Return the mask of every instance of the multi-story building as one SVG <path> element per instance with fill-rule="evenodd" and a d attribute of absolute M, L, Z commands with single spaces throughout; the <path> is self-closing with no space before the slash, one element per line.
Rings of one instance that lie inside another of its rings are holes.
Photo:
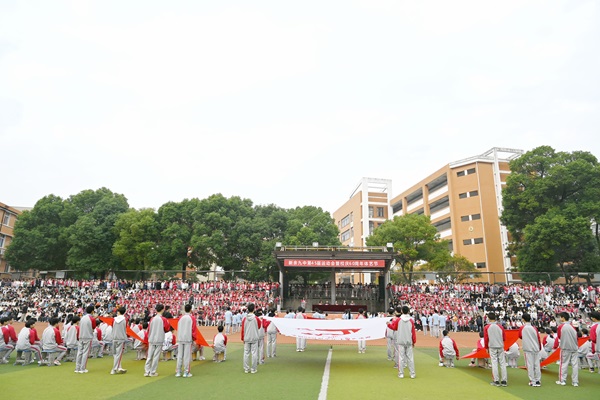
<path fill-rule="evenodd" d="M 508 238 L 508 231 L 500 222 L 499 216 L 502 212 L 502 188 L 506 181 L 506 177 L 510 174 L 509 161 L 521 155 L 523 150 L 501 148 L 494 148 L 480 155 L 450 163 L 431 174 L 390 200 L 393 216 L 416 213 L 430 216 L 432 224 L 436 227 L 442 239 L 449 240 L 452 251 L 465 257 L 473 262 L 482 275 L 481 280 L 492 282 L 504 282 L 512 280 L 511 272 L 511 261 L 507 254 Z"/>
<path fill-rule="evenodd" d="M 366 239 L 373 231 L 377 227 L 390 218 L 391 210 L 389 203 L 389 196 L 391 196 L 392 180 L 371 178 L 362 178 L 351 194 L 349 200 L 333 213 L 333 218 L 339 229 L 340 233 L 339 239 L 343 246 L 358 247 L 366 246 Z M 373 278 L 371 273 L 359 273 L 354 273 L 337 276 L 340 281 L 352 283 L 371 283 Z"/>
<path fill-rule="evenodd" d="M 10 267 L 4 258 L 4 252 L 13 239 L 13 228 L 18 216 L 22 213 L 19 209 L 11 207 L 5 204 L 0 202 L 0 273 L 6 273 L 10 272 Z"/>

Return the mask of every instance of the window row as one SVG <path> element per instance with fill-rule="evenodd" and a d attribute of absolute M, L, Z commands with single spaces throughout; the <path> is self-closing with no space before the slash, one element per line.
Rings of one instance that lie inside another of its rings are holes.
<path fill-rule="evenodd" d="M 461 221 L 465 222 L 466 221 L 480 220 L 481 219 L 481 215 L 479 214 L 471 214 L 473 215 L 469 215 L 461 216 Z"/>
<path fill-rule="evenodd" d="M 340 237 L 340 241 L 343 242 L 350 240 L 350 239 L 353 235 L 353 229 L 348 229 L 342 233 Z"/>
<path fill-rule="evenodd" d="M 384 207 L 377 207 L 377 217 L 380 218 L 384 218 L 385 216 L 385 214 Z M 368 212 L 369 214 L 369 218 L 373 218 L 374 216 L 374 208 L 373 206 L 369 206 Z"/>
<path fill-rule="evenodd" d="M 466 245 L 470 245 L 479 244 L 483 243 L 483 238 L 470 238 L 472 239 L 467 239 L 463 240 L 463 244 Z"/>
<path fill-rule="evenodd" d="M 351 223 L 353 218 L 353 214 L 351 213 L 350 213 L 341 220 L 340 224 L 340 228 L 343 228 Z"/>
<path fill-rule="evenodd" d="M 470 197 L 474 197 L 479 195 L 477 190 L 473 191 L 462 193 L 459 194 L 459 198 L 462 199 Z"/>
<path fill-rule="evenodd" d="M 459 171 L 457 172 L 457 176 L 459 177 L 468 175 L 477 173 L 475 168 L 470 168 L 470 169 Z"/>

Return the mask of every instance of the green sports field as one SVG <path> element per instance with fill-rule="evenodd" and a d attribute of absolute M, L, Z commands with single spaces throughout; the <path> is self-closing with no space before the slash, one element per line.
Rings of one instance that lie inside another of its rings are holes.
<path fill-rule="evenodd" d="M 193 378 L 174 378 L 175 361 L 160 362 L 158 370 L 159 377 L 151 378 L 142 376 L 144 361 L 134 361 L 135 353 L 130 351 L 124 357 L 122 366 L 129 371 L 123 375 L 109 375 L 113 357 L 88 360 L 88 374 L 74 374 L 74 363 L 63 362 L 62 366 L 51 367 L 0 365 L 0 397 L 7 399 L 22 399 L 26 398 L 69 399 L 224 399 L 319 399 L 328 352 L 332 349 L 329 380 L 326 399 L 441 399 L 449 396 L 464 399 L 478 398 L 489 399 L 546 399 L 561 396 L 575 396 L 588 399 L 597 398 L 600 385 L 600 373 L 592 374 L 586 370 L 580 370 L 580 388 L 571 387 L 569 378 L 567 387 L 556 386 L 557 366 L 553 365 L 542 373 L 542 387 L 536 388 L 529 387 L 525 369 L 509 369 L 509 386 L 504 388 L 490 386 L 491 370 L 468 367 L 468 360 L 459 360 L 454 369 L 437 367 L 437 350 L 429 348 L 415 349 L 416 379 L 405 378 L 399 379 L 392 363 L 386 359 L 386 347 L 369 345 L 366 354 L 358 354 L 355 345 L 345 344 L 332 347 L 309 341 L 306 351 L 298 354 L 292 344 L 279 345 L 277 357 L 260 366 L 257 374 L 244 374 L 242 366 L 242 345 L 234 342 L 228 346 L 228 360 L 218 364 L 211 362 L 212 350 L 206 349 L 207 360 L 192 363 Z M 471 349 L 460 349 L 466 353 Z"/>

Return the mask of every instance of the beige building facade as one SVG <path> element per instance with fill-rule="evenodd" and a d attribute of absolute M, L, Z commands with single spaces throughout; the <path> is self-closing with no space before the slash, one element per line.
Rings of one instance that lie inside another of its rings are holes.
<path fill-rule="evenodd" d="M 0 202 L 0 273 L 6 273 L 10 272 L 10 267 L 4 257 L 5 250 L 11 242 L 14 236 L 13 229 L 16 221 L 21 212 L 20 210 L 9 206 Z"/>
<path fill-rule="evenodd" d="M 339 239 L 343 246 L 354 247 L 366 247 L 366 238 L 380 225 L 390 218 L 391 210 L 389 201 L 392 189 L 392 181 L 387 179 L 367 178 L 362 178 L 351 194 L 348 200 L 338 209 L 333 214 L 333 218 L 339 229 Z M 372 283 L 375 277 L 370 273 L 364 273 L 357 271 L 356 273 L 338 274 L 338 282 L 353 283 Z"/>
<path fill-rule="evenodd" d="M 437 228 L 441 238 L 449 241 L 454 254 L 460 254 L 473 262 L 482 275 L 480 280 L 492 283 L 511 281 L 511 261 L 505 250 L 508 245 L 508 232 L 498 219 L 502 212 L 502 190 L 510 173 L 509 161 L 523 154 L 522 150 L 502 148 L 493 148 L 483 154 L 448 164 L 423 179 L 390 200 L 393 216 L 411 214 L 424 214 L 429 216 L 433 225 Z"/>

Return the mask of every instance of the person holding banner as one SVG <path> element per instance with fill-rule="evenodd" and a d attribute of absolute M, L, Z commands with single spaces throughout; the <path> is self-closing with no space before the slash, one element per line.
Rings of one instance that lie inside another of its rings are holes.
<path fill-rule="evenodd" d="M 358 348 L 358 353 L 363 355 L 366 351 L 366 340 L 362 339 L 357 340 Z M 364 319 L 366 318 L 364 309 L 360 308 L 356 317 L 356 319 Z"/>
<path fill-rule="evenodd" d="M 192 377 L 190 370 L 192 351 L 192 345 L 195 341 L 197 336 L 197 323 L 195 317 L 191 315 L 192 308 L 192 304 L 185 304 L 184 309 L 184 315 L 179 318 L 177 328 L 179 343 L 179 348 L 177 354 L 176 374 L 174 375 L 177 377 L 183 376 L 185 378 Z"/>
<path fill-rule="evenodd" d="M 123 374 L 127 372 L 127 370 L 122 368 L 121 363 L 127 341 L 127 325 L 128 323 L 125 317 L 126 309 L 123 305 L 117 309 L 117 316 L 113 319 L 112 334 L 112 343 L 113 365 L 111 371 L 111 375 L 118 374 Z"/>
<path fill-rule="evenodd" d="M 165 336 L 165 333 L 169 331 L 171 327 L 167 319 L 163 315 L 164 309 L 164 305 L 159 303 L 155 306 L 156 314 L 150 321 L 148 328 L 148 350 L 144 376 L 147 377 L 154 377 L 158 376 L 157 369 Z"/>
<path fill-rule="evenodd" d="M 555 342 L 554 349 L 560 348 L 560 362 L 558 379 L 556 382 L 557 385 L 565 386 L 568 373 L 568 367 L 570 363 L 572 366 L 572 385 L 576 387 L 578 386 L 578 375 L 579 367 L 577 331 L 569 322 L 569 313 L 565 312 L 561 312 L 559 316 L 561 324 L 559 326 L 557 330 L 557 339 Z"/>
<path fill-rule="evenodd" d="M 504 343 L 506 338 L 504 329 L 501 325 L 496 323 L 496 314 L 493 312 L 489 312 L 488 317 L 489 323 L 484 328 L 484 341 L 485 347 L 490 356 L 493 380 L 491 383 L 492 386 L 507 386 L 507 367 L 506 358 L 504 354 Z"/>
<path fill-rule="evenodd" d="M 411 380 L 416 377 L 414 362 L 413 348 L 416 343 L 416 332 L 413 320 L 409 314 L 410 310 L 408 306 L 397 307 L 395 311 L 403 313 L 400 317 L 388 323 L 388 327 L 394 331 L 395 331 L 395 341 L 397 350 L 397 354 L 399 358 L 398 363 L 398 378 L 404 378 L 404 367 L 408 367 Z"/>
<path fill-rule="evenodd" d="M 254 303 L 249 303 L 247 307 L 247 316 L 242 320 L 241 329 L 241 339 L 244 344 L 243 365 L 245 373 L 257 373 L 258 355 L 258 345 L 260 324 L 260 320 L 256 318 L 254 311 L 255 307 Z M 251 363 L 250 362 L 250 357 L 252 358 Z"/>
<path fill-rule="evenodd" d="M 296 337 L 296 347 L 297 347 L 296 351 L 298 352 L 302 352 L 305 350 L 306 346 L 306 338 L 300 337 L 298 337 L 300 336 Z M 294 318 L 297 319 L 305 319 L 304 310 L 303 306 L 299 306 L 296 313 Z"/>
<path fill-rule="evenodd" d="M 265 323 L 267 328 L 266 327 L 267 333 L 267 357 L 272 358 L 276 357 L 276 352 L 277 332 L 278 334 L 277 328 L 274 323 L 269 320 L 264 320 L 263 323 Z M 270 318 L 274 318 L 275 314 L 274 310 L 270 310 L 268 315 Z"/>
<path fill-rule="evenodd" d="M 529 386 L 536 387 L 541 387 L 540 352 L 543 348 L 539 332 L 538 332 L 537 328 L 531 325 L 531 316 L 527 313 L 523 313 L 522 318 L 524 325 L 520 328 L 519 337 L 522 341 L 522 345 L 529 381 Z"/>

